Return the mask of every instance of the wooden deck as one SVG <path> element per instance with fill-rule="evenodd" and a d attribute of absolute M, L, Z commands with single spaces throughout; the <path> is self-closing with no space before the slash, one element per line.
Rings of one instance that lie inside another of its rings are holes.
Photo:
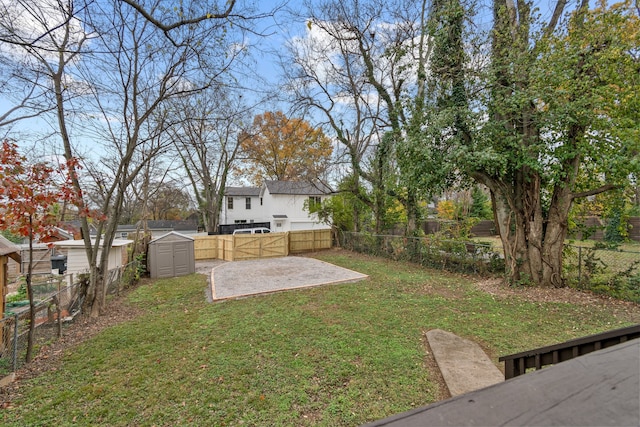
<path fill-rule="evenodd" d="M 420 427 L 425 426 L 485 426 L 502 425 L 521 426 L 530 425 L 545 426 L 552 425 L 575 426 L 640 426 L 640 339 L 634 339 L 623 343 L 589 353 L 556 365 L 519 376 L 499 384 L 371 423 L 366 426 Z"/>
<path fill-rule="evenodd" d="M 505 363 L 505 379 L 509 379 L 526 373 L 528 369 L 541 369 L 547 365 L 557 364 L 585 354 L 625 342 L 632 339 L 640 338 L 640 324 L 631 326 L 576 339 L 553 345 L 515 354 L 500 357 L 498 360 Z"/>

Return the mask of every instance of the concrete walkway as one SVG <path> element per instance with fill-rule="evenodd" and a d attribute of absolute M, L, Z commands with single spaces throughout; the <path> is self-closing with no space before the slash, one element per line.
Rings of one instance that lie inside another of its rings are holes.
<path fill-rule="evenodd" d="M 426 333 L 428 341 L 442 375 L 452 397 L 487 387 L 504 381 L 504 375 L 494 364 L 478 344 L 451 333 L 438 329 L 433 329 Z"/>
<path fill-rule="evenodd" d="M 354 271 L 312 258 L 290 256 L 285 257 L 243 261 L 226 262 L 213 267 L 211 274 L 211 296 L 213 301 L 308 287 L 361 281 L 369 276 Z"/>

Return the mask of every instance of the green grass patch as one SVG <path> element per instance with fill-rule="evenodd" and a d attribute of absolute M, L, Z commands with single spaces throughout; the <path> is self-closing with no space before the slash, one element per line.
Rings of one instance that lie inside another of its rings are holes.
<path fill-rule="evenodd" d="M 355 426 L 435 401 L 438 389 L 425 362 L 423 332 L 439 327 L 481 343 L 494 357 L 628 325 L 638 318 L 639 309 L 615 314 L 604 306 L 530 302 L 520 297 L 498 298 L 477 289 L 469 277 L 422 269 L 412 265 L 338 251 L 319 253 L 320 259 L 370 275 L 368 280 L 357 283 L 303 289 L 211 304 L 204 301 L 205 276 L 198 275 L 162 280 L 139 288 L 130 294 L 128 303 L 144 307 L 145 314 L 135 320 L 111 328 L 68 352 L 61 367 L 24 383 L 21 400 L 0 414 L 3 425 L 110 425 L 241 425 Z"/>

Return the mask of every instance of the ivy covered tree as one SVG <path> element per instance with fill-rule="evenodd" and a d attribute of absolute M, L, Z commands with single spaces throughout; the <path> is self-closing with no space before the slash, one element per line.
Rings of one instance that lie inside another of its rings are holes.
<path fill-rule="evenodd" d="M 565 20 L 561 20 L 567 3 L 559 0 L 550 20 L 542 25 L 536 21 L 535 12 L 528 1 L 494 0 L 494 20 L 491 56 L 487 85 L 486 119 L 478 127 L 477 134 L 458 126 L 459 131 L 468 132 L 468 138 L 461 146 L 461 163 L 474 179 L 490 188 L 498 228 L 503 245 L 508 277 L 512 283 L 529 282 L 547 286 L 562 286 L 562 251 L 568 227 L 570 210 L 575 200 L 624 186 L 632 175 L 638 176 L 640 129 L 640 67 L 637 57 L 640 44 L 639 20 L 629 2 L 608 7 L 604 2 L 590 11 L 588 2 L 583 2 Z M 577 180 L 580 174 L 591 176 L 591 180 Z"/>

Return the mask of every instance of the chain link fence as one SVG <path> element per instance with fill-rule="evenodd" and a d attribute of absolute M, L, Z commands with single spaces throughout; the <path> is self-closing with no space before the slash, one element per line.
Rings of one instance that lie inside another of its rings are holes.
<path fill-rule="evenodd" d="M 573 245 L 565 245 L 563 259 L 564 272 L 563 277 L 569 286 L 606 294 L 618 298 L 636 302 L 640 302 L 640 251 L 627 250 L 596 247 L 589 247 Z"/>
<path fill-rule="evenodd" d="M 495 247 L 490 243 L 442 239 L 436 235 L 429 235 L 422 237 L 408 237 L 393 235 L 375 235 L 364 233 L 343 232 L 340 236 L 340 243 L 343 248 L 366 254 L 415 263 L 427 267 L 468 274 L 500 274 L 504 272 L 504 259 L 501 249 Z M 563 257 L 563 278 L 568 286 L 606 294 L 622 299 L 640 302 L 640 251 L 566 245 Z"/>
<path fill-rule="evenodd" d="M 340 236 L 340 243 L 342 247 L 354 251 L 401 261 L 407 261 L 427 267 L 462 273 L 470 273 L 483 275 L 497 273 L 504 271 L 504 262 L 502 254 L 494 249 L 490 243 L 477 243 L 470 241 L 466 242 L 455 240 L 442 239 L 432 235 L 421 237 L 408 237 L 393 235 L 375 235 L 364 233 L 343 232 Z"/>
<path fill-rule="evenodd" d="M 88 285 L 88 278 L 86 274 L 74 275 L 44 275 L 34 276 L 32 280 L 32 286 L 35 305 L 35 318 L 34 343 L 36 347 L 56 339 L 62 335 L 66 324 L 72 320 L 80 311 L 83 301 L 83 288 Z M 30 311 L 28 301 L 23 300 L 6 303 L 5 318 L 0 319 L 0 379 L 15 371 L 24 365 L 26 357 L 28 335 L 30 320 Z M 134 261 L 121 268 L 110 270 L 107 274 L 107 294 L 116 294 L 135 280 L 138 269 L 138 263 Z"/>

